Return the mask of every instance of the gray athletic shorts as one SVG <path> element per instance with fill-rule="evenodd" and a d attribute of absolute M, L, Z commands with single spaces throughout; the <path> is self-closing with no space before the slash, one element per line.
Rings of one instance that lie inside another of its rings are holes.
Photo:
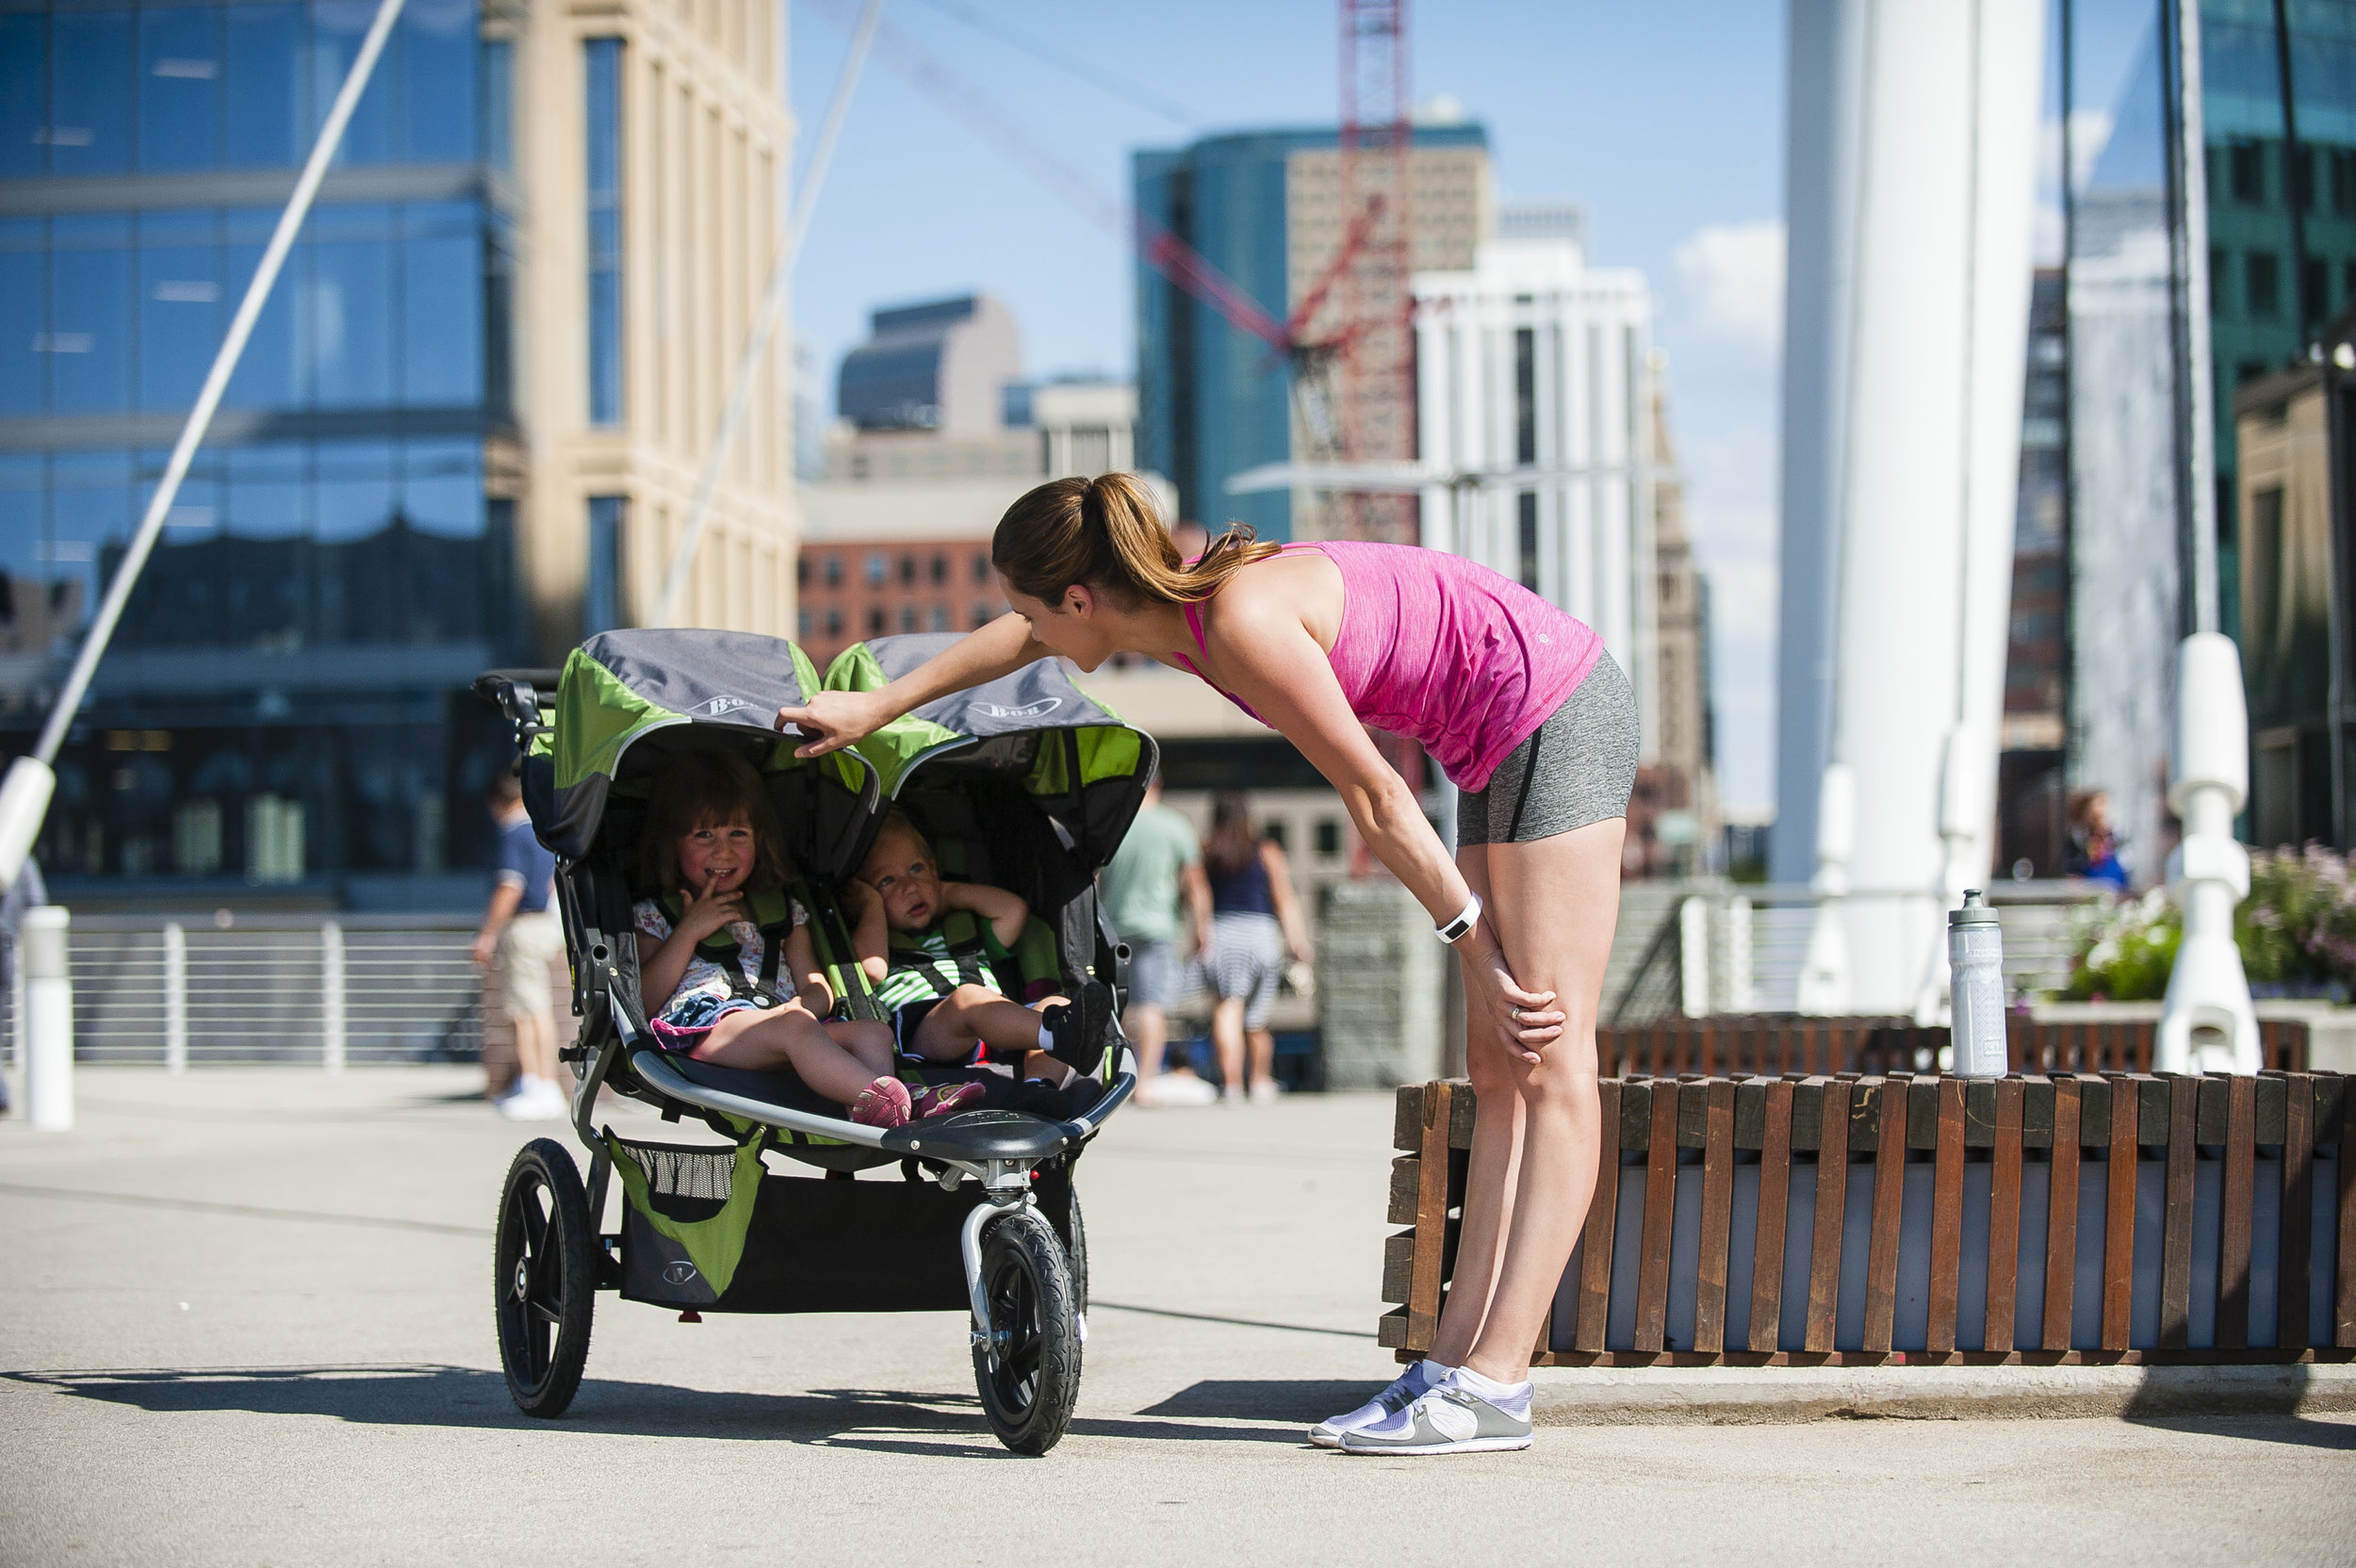
<path fill-rule="evenodd" d="M 1182 993 L 1186 966 L 1172 941 L 1134 939 L 1129 941 L 1130 955 L 1125 973 L 1129 1001 L 1132 1005 L 1151 1005 L 1168 1013 L 1175 1008 Z"/>
<path fill-rule="evenodd" d="M 1638 765 L 1641 722 L 1633 692 L 1626 674 L 1607 651 L 1552 715 L 1501 761 L 1484 790 L 1459 794 L 1458 839 L 1459 845 L 1537 841 L 1626 814 Z"/>

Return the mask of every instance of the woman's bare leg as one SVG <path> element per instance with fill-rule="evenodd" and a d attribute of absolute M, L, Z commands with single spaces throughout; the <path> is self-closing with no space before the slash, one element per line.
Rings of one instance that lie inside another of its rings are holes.
<path fill-rule="evenodd" d="M 1211 1030 L 1224 1092 L 1240 1095 L 1246 1087 L 1245 1066 L 1245 1031 L 1243 1025 L 1245 998 L 1223 998 L 1217 1003 L 1212 1015 Z"/>
<path fill-rule="evenodd" d="M 1549 1317 L 1553 1298 L 1592 1200 L 1601 1138 L 1595 1034 L 1617 909 L 1625 819 L 1614 818 L 1530 843 L 1488 845 L 1489 911 L 1513 975 L 1525 988 L 1556 993 L 1555 1006 L 1566 1015 L 1562 1035 L 1533 1066 L 1491 1046 L 1504 1063 L 1522 1122 L 1520 1156 L 1496 1277 L 1480 1328 L 1463 1364 L 1498 1381 L 1521 1381 Z"/>
<path fill-rule="evenodd" d="M 1251 1083 L 1255 1086 L 1260 1083 L 1272 1081 L 1273 1047 L 1273 1033 L 1265 1027 L 1247 1031 L 1251 1067 L 1250 1071 Z"/>
<path fill-rule="evenodd" d="M 1508 1054 L 1490 1034 L 1467 1020 L 1466 1061 L 1477 1106 L 1456 1261 L 1431 1356 L 1443 1365 L 1461 1365 L 1471 1351 L 1487 1314 L 1502 1245 L 1510 1225 L 1522 1149 L 1523 1107 L 1508 1068 Z M 1472 891 L 1487 905 L 1491 900 L 1486 845 L 1465 845 L 1457 850 L 1457 864 Z"/>

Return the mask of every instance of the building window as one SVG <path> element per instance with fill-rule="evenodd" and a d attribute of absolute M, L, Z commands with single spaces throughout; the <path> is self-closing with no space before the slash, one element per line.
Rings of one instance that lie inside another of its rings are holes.
<path fill-rule="evenodd" d="M 880 552 L 870 552 L 866 558 L 864 570 L 867 580 L 872 587 L 881 588 L 887 580 L 888 564 L 885 556 Z"/>
<path fill-rule="evenodd" d="M 1518 561 L 1517 579 L 1523 586 L 1534 592 L 1538 592 L 1539 556 L 1538 498 L 1535 491 L 1523 491 L 1517 494 L 1517 551 Z"/>
<path fill-rule="evenodd" d="M 810 574 L 809 559 L 805 556 L 796 558 L 796 587 L 805 589 L 809 586 Z"/>
<path fill-rule="evenodd" d="M 929 564 L 930 581 L 937 586 L 946 582 L 948 572 L 947 560 L 944 554 L 936 553 L 931 558 Z"/>
<path fill-rule="evenodd" d="M 916 564 L 914 557 L 909 554 L 903 554 L 898 560 L 898 574 L 900 582 L 904 585 L 912 585 L 916 580 Z"/>
<path fill-rule="evenodd" d="M 2330 155 L 2332 193 L 2332 209 L 2339 217 L 2356 216 L 2356 150 L 2333 149 Z"/>
<path fill-rule="evenodd" d="M 825 624 L 826 636 L 830 639 L 840 638 L 843 629 L 843 618 L 842 610 L 838 607 L 829 607 L 826 612 Z"/>
<path fill-rule="evenodd" d="M 2251 251 L 2245 256 L 2245 299 L 2249 313 L 2253 316 L 2269 317 L 2277 315 L 2280 309 L 2280 270 L 2278 257 L 2270 252 Z"/>
<path fill-rule="evenodd" d="M 2208 253 L 2208 269 L 2210 294 L 2210 306 L 2212 315 L 2224 315 L 2227 311 L 2228 269 L 2227 253 L 2221 248 L 2212 247 Z"/>
<path fill-rule="evenodd" d="M 619 424 L 623 411 L 620 127 L 622 41 L 609 38 L 585 40 L 589 378 L 590 420 L 595 425 Z"/>
<path fill-rule="evenodd" d="M 917 612 L 913 606 L 903 605 L 899 613 L 899 629 L 904 633 L 911 633 L 917 630 L 918 627 Z"/>
<path fill-rule="evenodd" d="M 946 606 L 936 604 L 932 609 L 930 614 L 930 630 L 937 632 L 946 632 L 950 628 L 949 612 Z"/>
<path fill-rule="evenodd" d="M 992 618 L 989 605 L 977 603 L 973 608 L 972 624 L 974 629 L 979 629 L 987 626 Z"/>
<path fill-rule="evenodd" d="M 2233 140 L 2227 145 L 2231 194 L 2235 201 L 2251 204 L 2263 204 L 2265 199 L 2264 158 L 2263 148 L 2256 141 Z"/>
<path fill-rule="evenodd" d="M 801 640 L 807 642 L 810 635 L 812 628 L 812 617 L 810 611 L 803 609 L 797 612 L 797 637 Z"/>
<path fill-rule="evenodd" d="M 1331 858 L 1339 854 L 1341 841 L 1340 825 L 1336 819 L 1321 818 L 1316 824 L 1316 851 L 1320 858 Z"/>
<path fill-rule="evenodd" d="M 1537 455 L 1535 395 L 1535 335 L 1533 329 L 1522 328 L 1514 332 L 1515 422 L 1515 462 L 1522 466 L 1535 465 Z"/>
<path fill-rule="evenodd" d="M 977 585 L 984 585 L 990 582 L 991 575 L 991 566 L 989 555 L 985 552 L 976 552 L 973 558 L 973 580 Z"/>
<path fill-rule="evenodd" d="M 2300 146 L 2294 151 L 2291 160 L 2291 182 L 2292 198 L 2299 211 L 2313 211 L 2315 204 L 2315 151 L 2311 146 Z"/>
<path fill-rule="evenodd" d="M 2330 316 L 2328 262 L 2322 257 L 2308 256 L 2303 259 L 2304 292 L 2300 303 L 2303 318 L 2320 320 Z"/>
<path fill-rule="evenodd" d="M 824 581 L 828 588 L 840 588 L 843 575 L 843 560 L 840 556 L 830 555 L 825 559 L 824 573 Z"/>
<path fill-rule="evenodd" d="M 885 622 L 883 611 L 879 608 L 869 608 L 866 618 L 867 636 L 882 635 L 884 629 Z"/>
<path fill-rule="evenodd" d="M 583 606 L 583 632 L 585 636 L 624 626 L 623 564 L 626 497 L 591 497 L 588 502 L 588 576 Z"/>

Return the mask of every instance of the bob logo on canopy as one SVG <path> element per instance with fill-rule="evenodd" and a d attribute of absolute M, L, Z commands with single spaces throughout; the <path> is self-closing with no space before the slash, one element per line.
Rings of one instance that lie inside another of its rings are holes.
<path fill-rule="evenodd" d="M 997 719 L 1024 720 L 1040 718 L 1060 706 L 1061 697 L 1053 696 L 1018 707 L 1010 707 L 990 702 L 978 702 L 973 705 L 976 712 Z"/>
<path fill-rule="evenodd" d="M 691 1262 L 679 1261 L 667 1264 L 663 1270 L 663 1277 L 665 1282 L 676 1285 L 684 1285 L 693 1282 L 697 1276 L 697 1267 Z"/>
<path fill-rule="evenodd" d="M 731 695 L 721 695 L 711 699 L 702 708 L 708 716 L 718 717 L 736 710 L 751 709 L 754 705 L 744 699 Z"/>

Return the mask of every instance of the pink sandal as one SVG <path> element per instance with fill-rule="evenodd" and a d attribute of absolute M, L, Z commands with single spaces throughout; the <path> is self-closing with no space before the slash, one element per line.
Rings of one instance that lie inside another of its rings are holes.
<path fill-rule="evenodd" d="M 889 1129 L 904 1125 L 911 1118 L 911 1100 L 908 1087 L 895 1077 L 882 1076 L 874 1080 L 854 1101 L 850 1108 L 850 1119 L 857 1124 Z"/>

